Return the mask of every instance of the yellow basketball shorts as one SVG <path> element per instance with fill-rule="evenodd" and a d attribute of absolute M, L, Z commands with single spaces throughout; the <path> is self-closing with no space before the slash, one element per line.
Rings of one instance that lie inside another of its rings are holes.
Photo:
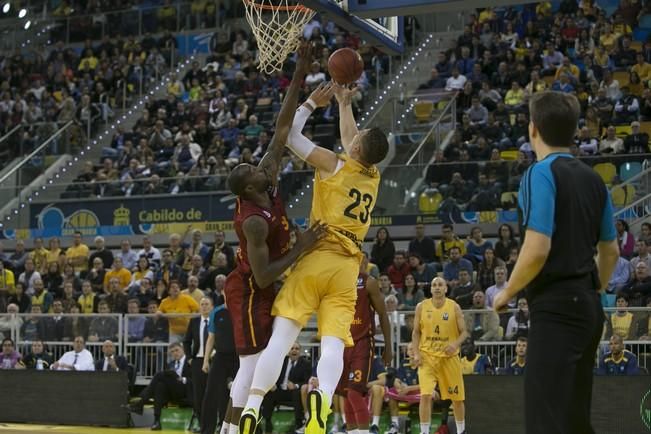
<path fill-rule="evenodd" d="M 300 258 L 285 281 L 274 303 L 272 310 L 272 315 L 292 319 L 304 327 L 314 312 L 317 314 L 317 319 L 319 336 L 332 336 L 340 338 L 345 342 L 346 346 L 352 346 L 353 342 L 350 332 L 350 327 L 354 317 L 357 294 L 356 287 L 360 264 L 359 257 L 333 251 L 315 249 Z"/>
<path fill-rule="evenodd" d="M 421 394 L 432 394 L 438 382 L 441 398 L 443 400 L 448 399 L 455 401 L 465 401 L 465 391 L 463 379 L 461 362 L 458 356 L 448 357 L 434 357 L 421 353 L 421 365 L 418 369 L 418 375 Z"/>

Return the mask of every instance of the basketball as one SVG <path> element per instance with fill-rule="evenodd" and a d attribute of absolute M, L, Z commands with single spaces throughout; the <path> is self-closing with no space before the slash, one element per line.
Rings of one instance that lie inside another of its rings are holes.
<path fill-rule="evenodd" d="M 359 79 L 364 69 L 364 63 L 358 52 L 349 48 L 342 48 L 337 50 L 329 57 L 328 64 L 328 71 L 333 81 L 341 85 L 345 85 L 353 83 Z"/>

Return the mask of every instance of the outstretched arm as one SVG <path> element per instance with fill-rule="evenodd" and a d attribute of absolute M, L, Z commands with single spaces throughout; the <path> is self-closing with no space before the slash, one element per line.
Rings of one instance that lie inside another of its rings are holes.
<path fill-rule="evenodd" d="M 312 227 L 300 235 L 298 240 L 292 249 L 284 255 L 272 262 L 269 256 L 269 249 L 267 244 L 268 228 L 267 222 L 260 216 L 255 215 L 246 219 L 243 224 L 243 230 L 246 237 L 248 257 L 254 278 L 257 284 L 260 288 L 265 288 L 272 284 L 281 274 L 295 262 L 302 253 L 312 247 L 315 242 L 325 234 L 326 230 L 326 225 L 322 225 L 319 221 L 315 222 Z"/>
<path fill-rule="evenodd" d="M 322 172 L 322 176 L 327 177 L 334 173 L 340 160 L 335 153 L 327 149 L 317 146 L 310 140 L 302 134 L 305 123 L 314 110 L 318 107 L 326 106 L 329 102 L 334 91 L 333 83 L 322 83 L 311 95 L 305 103 L 297 110 L 291 130 L 289 134 L 288 147 L 300 158 L 309 164 Z"/>
<path fill-rule="evenodd" d="M 335 96 L 339 105 L 340 125 L 341 142 L 344 149 L 349 156 L 354 137 L 359 133 L 352 109 L 352 97 L 357 92 L 356 88 L 349 89 L 339 85 L 335 85 Z"/>
<path fill-rule="evenodd" d="M 311 60 L 310 45 L 304 44 L 298 49 L 298 59 L 293 77 L 284 100 L 276 122 L 276 128 L 266 153 L 260 162 L 259 167 L 264 169 L 271 178 L 274 185 L 280 168 L 280 163 L 284 152 L 288 137 L 294 118 L 302 81 L 308 70 L 311 64 Z"/>

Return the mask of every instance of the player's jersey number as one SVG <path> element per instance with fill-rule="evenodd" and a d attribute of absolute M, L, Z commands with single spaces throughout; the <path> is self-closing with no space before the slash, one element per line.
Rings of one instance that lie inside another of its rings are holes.
<path fill-rule="evenodd" d="M 358 219 L 362 223 L 367 223 L 370 216 L 370 209 L 373 203 L 373 197 L 369 194 L 362 194 L 359 190 L 352 188 L 348 195 L 354 200 L 344 210 L 344 216 L 354 219 Z M 357 208 L 360 208 L 361 205 L 362 209 L 357 212 Z"/>

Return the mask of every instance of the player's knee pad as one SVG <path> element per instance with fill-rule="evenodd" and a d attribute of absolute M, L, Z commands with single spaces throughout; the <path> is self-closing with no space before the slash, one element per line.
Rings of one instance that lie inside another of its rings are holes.
<path fill-rule="evenodd" d="M 370 415 L 367 403 L 364 397 L 360 391 L 353 389 L 349 389 L 347 393 L 347 398 L 346 402 L 350 404 L 351 409 L 354 414 L 354 419 L 357 423 L 358 426 L 362 426 L 368 424 L 370 420 Z M 346 416 L 349 417 L 347 411 Z"/>

